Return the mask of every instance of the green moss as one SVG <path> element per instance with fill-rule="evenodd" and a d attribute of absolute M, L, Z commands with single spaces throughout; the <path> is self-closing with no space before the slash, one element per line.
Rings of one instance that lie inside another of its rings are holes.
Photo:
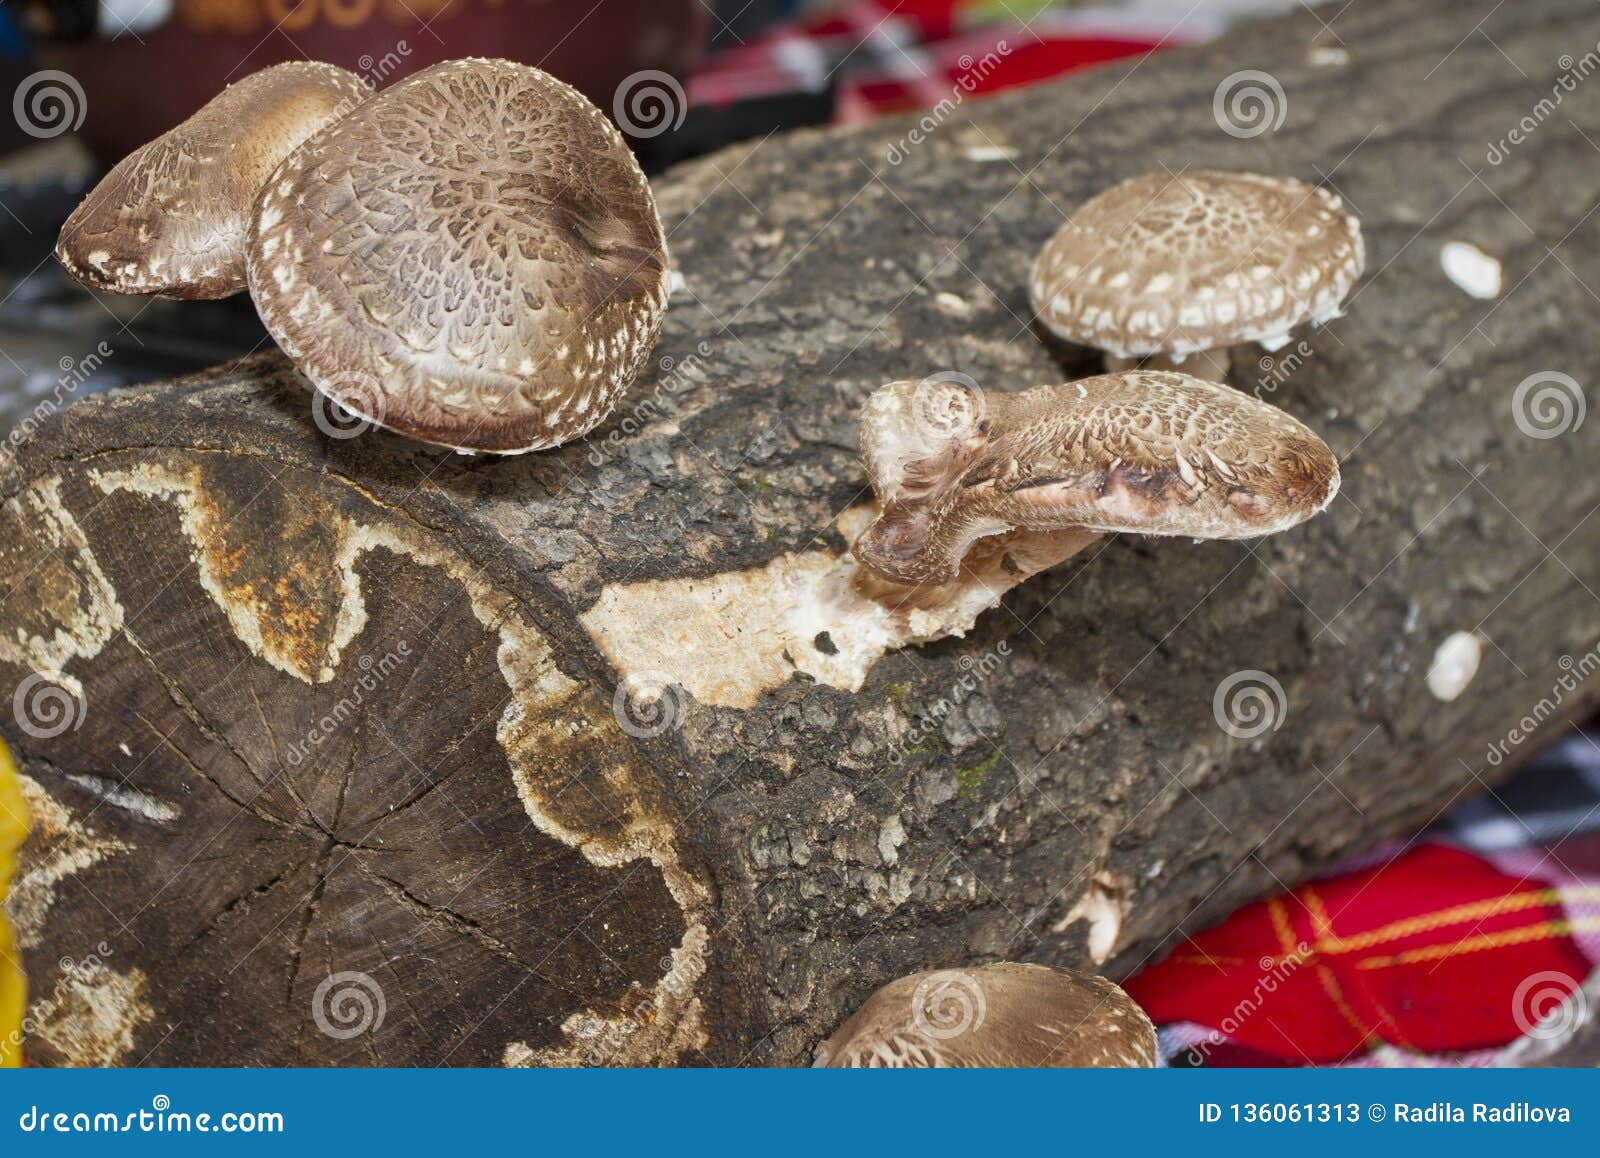
<path fill-rule="evenodd" d="M 960 786 L 959 799 L 968 800 L 975 798 L 980 787 L 990 771 L 998 764 L 1002 755 L 1001 750 L 996 749 L 992 755 L 979 763 L 956 771 L 954 776 Z"/>

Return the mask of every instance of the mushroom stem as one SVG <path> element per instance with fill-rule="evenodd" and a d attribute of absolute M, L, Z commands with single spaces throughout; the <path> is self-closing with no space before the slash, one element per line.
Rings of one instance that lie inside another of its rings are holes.
<path fill-rule="evenodd" d="M 984 613 L 997 607 L 1009 590 L 1077 554 L 1103 536 L 1097 532 L 1072 528 L 1039 531 L 1020 529 L 979 539 L 962 560 L 958 574 L 947 582 L 918 585 L 898 583 L 869 570 L 850 550 L 797 594 L 785 616 L 783 636 L 793 665 L 832 686 L 858 686 L 872 665 L 889 652 L 966 634 Z M 841 529 L 853 543 L 880 511 L 874 504 L 848 510 L 838 521 Z M 826 633 L 830 650 L 822 652 L 814 641 Z"/>
<path fill-rule="evenodd" d="M 861 566 L 852 555 L 841 560 L 839 574 L 845 578 L 852 593 L 906 620 L 907 635 L 900 643 L 925 643 L 962 631 L 976 615 L 997 605 L 1007 591 L 1029 578 L 1071 558 L 1102 537 L 1101 533 L 1073 529 L 1045 531 L 1019 530 L 980 539 L 964 557 L 958 577 L 945 583 L 910 585 L 890 581 Z"/>
<path fill-rule="evenodd" d="M 1181 372 L 1203 380 L 1226 384 L 1230 384 L 1232 347 L 1219 347 L 1199 351 L 1180 358 L 1162 354 L 1151 355 L 1146 357 L 1123 357 L 1107 353 L 1105 357 L 1106 371 L 1110 373 L 1138 369 L 1157 371 Z"/>

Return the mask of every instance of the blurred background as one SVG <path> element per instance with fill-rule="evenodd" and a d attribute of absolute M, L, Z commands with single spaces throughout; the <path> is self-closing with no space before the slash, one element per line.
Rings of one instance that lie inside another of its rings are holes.
<path fill-rule="evenodd" d="M 0 119 L 0 451 L 64 406 L 106 388 L 182 374 L 252 351 L 267 341 L 247 298 L 184 304 L 92 294 L 69 282 L 49 255 L 61 222 L 108 165 L 185 118 L 227 84 L 273 63 L 308 58 L 336 62 L 379 88 L 446 58 L 493 54 L 537 65 L 580 88 L 620 124 L 650 172 L 726 145 L 796 127 L 858 122 L 935 105 L 959 88 L 974 98 L 1117 60 L 1209 41 L 1235 22 L 1313 6 L 1310 0 L 1140 0 L 1048 3 L 1037 0 L 0 0 L 0 83 L 12 96 L 12 117 Z M 1435 825 L 1319 879 L 1247 908 L 1145 968 L 1128 986 L 1157 1020 L 1171 1064 L 1476 1065 L 1596 1061 L 1600 1040 L 1589 1008 L 1600 1001 L 1600 732 L 1566 735 L 1507 788 L 1466 801 Z M 1285 920 L 1356 970 L 1379 961 L 1386 989 L 1330 990 L 1325 965 L 1297 967 L 1263 996 L 1259 966 L 1277 953 Z M 1317 924 L 1328 902 L 1359 936 Z"/>

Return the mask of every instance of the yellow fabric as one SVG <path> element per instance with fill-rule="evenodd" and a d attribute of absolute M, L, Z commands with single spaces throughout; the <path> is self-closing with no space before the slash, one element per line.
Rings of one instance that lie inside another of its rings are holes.
<path fill-rule="evenodd" d="M 26 984 L 20 958 L 15 950 L 12 929 L 0 910 L 0 1068 L 20 1066 L 22 1058 L 21 1037 L 26 998 Z M 16 853 L 29 829 L 29 811 L 23 797 L 16 767 L 4 743 L 0 740 L 0 902 L 5 899 L 15 869 Z"/>

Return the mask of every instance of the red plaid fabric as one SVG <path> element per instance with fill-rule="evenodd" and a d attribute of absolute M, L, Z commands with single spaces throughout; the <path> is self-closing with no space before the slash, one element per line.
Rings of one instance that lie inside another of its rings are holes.
<path fill-rule="evenodd" d="M 1182 18 L 1092 9 L 1016 17 L 1017 4 L 997 6 L 982 0 L 855 0 L 818 19 L 781 25 L 745 44 L 717 52 L 686 86 L 690 107 L 719 107 L 747 100 L 798 92 L 834 94 L 834 120 L 846 123 L 938 104 L 960 87 L 964 95 L 986 94 L 1045 79 L 1076 68 L 1211 39 L 1220 31 L 1220 20 L 1195 13 Z"/>
<path fill-rule="evenodd" d="M 1161 1027 L 1164 1053 L 1173 1064 L 1228 1065 L 1397 1064 L 1458 1065 L 1505 1064 L 1530 1048 L 1555 1048 L 1585 1024 L 1600 996 L 1600 748 L 1590 736 L 1571 737 L 1522 779 L 1540 786 L 1524 809 L 1492 797 L 1474 802 L 1413 845 L 1390 849 L 1340 873 L 1240 910 L 1222 924 L 1186 940 L 1169 957 L 1132 978 L 1126 988 Z"/>

